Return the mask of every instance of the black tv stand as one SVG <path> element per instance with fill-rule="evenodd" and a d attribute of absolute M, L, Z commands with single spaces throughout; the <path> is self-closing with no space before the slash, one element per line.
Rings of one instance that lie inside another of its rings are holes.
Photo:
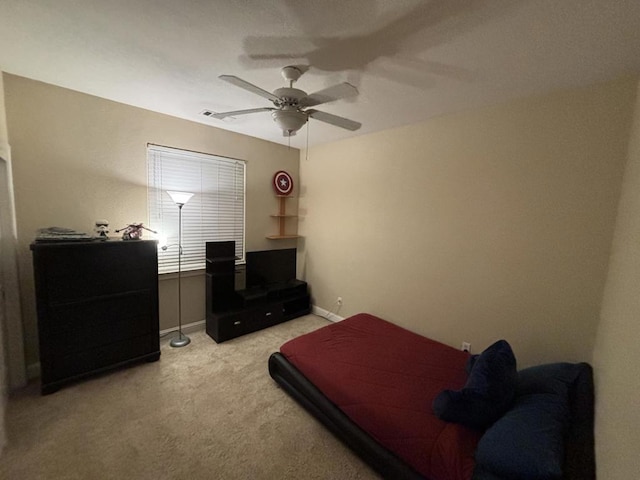
<path fill-rule="evenodd" d="M 235 258 L 232 254 L 235 250 L 234 242 L 207 242 L 206 315 L 206 333 L 218 343 L 311 313 L 310 299 L 307 282 L 296 280 L 241 290 L 235 290 Z"/>

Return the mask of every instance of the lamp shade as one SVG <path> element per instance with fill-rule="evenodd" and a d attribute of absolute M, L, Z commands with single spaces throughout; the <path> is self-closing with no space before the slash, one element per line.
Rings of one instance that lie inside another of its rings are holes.
<path fill-rule="evenodd" d="M 193 193 L 173 191 L 167 191 L 167 193 L 171 198 L 176 205 L 183 205 L 187 203 L 191 198 L 194 194 Z"/>

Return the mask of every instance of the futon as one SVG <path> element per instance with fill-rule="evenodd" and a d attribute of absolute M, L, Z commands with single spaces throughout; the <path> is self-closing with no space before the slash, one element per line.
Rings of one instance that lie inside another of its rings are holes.
<path fill-rule="evenodd" d="M 279 385 L 357 453 L 386 479 L 475 480 L 581 478 L 594 478 L 593 445 L 593 389 L 590 366 L 583 364 L 556 364 L 527 373 L 515 372 L 515 360 L 505 368 L 513 368 L 514 392 L 504 403 L 505 410 L 485 424 L 470 423 L 464 414 L 458 422 L 460 406 L 477 399 L 477 384 L 471 389 L 471 378 L 482 373 L 481 363 L 504 354 L 505 342 L 498 343 L 488 352 L 474 356 L 407 330 L 369 314 L 361 313 L 337 323 L 331 324 L 285 343 L 269 360 L 269 372 Z M 500 377 L 500 392 L 505 390 L 506 377 Z M 524 458 L 513 452 L 513 448 L 525 449 Z M 543 433 L 535 432 L 541 421 Z M 461 399 L 462 403 L 452 403 L 452 398 Z M 548 419 L 553 428 L 543 426 Z"/>

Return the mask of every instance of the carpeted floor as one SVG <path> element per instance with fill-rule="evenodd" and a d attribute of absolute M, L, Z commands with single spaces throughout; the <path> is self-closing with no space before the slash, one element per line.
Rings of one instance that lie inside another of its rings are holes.
<path fill-rule="evenodd" d="M 8 446 L 0 461 L 0 479 L 301 479 L 380 479 L 376 474 L 276 385 L 267 372 L 267 358 L 289 339 L 327 324 L 323 318 L 310 315 L 217 345 L 203 330 L 189 335 L 193 343 L 181 349 L 173 349 L 163 339 L 161 361 L 127 368 L 69 386 L 51 395 L 41 397 L 37 383 L 13 395 L 9 401 L 7 411 Z"/>

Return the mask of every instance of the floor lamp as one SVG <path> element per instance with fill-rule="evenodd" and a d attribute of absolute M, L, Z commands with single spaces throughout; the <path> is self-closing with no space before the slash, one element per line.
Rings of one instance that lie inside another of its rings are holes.
<path fill-rule="evenodd" d="M 188 345 L 191 339 L 182 333 L 181 310 L 181 266 L 182 246 L 181 242 L 182 230 L 182 208 L 191 198 L 195 194 L 191 193 L 172 191 L 167 191 L 167 193 L 178 207 L 179 209 L 179 227 L 178 250 L 178 306 L 179 334 L 177 338 L 173 338 L 170 342 L 171 347 L 182 347 Z"/>

